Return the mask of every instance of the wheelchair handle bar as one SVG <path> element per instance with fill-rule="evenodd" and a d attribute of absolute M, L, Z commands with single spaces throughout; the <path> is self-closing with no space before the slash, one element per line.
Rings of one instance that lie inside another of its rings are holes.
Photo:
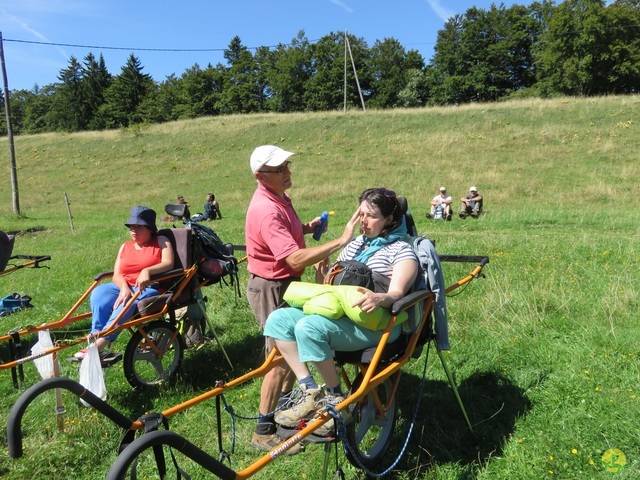
<path fill-rule="evenodd" d="M 26 409 L 34 399 L 42 393 L 49 390 L 59 388 L 65 389 L 78 396 L 101 413 L 109 418 L 120 427 L 128 431 L 134 423 L 125 416 L 77 382 L 65 377 L 54 377 L 39 382 L 28 389 L 21 395 L 10 411 L 7 423 L 7 440 L 9 455 L 12 458 L 16 459 L 21 457 L 23 453 L 22 448 L 22 441 L 21 422 Z"/>
<path fill-rule="evenodd" d="M 151 447 L 166 445 L 177 450 L 197 463 L 223 480 L 233 480 L 237 478 L 237 473 L 181 436 L 174 432 L 166 430 L 155 430 L 144 435 L 138 438 L 119 454 L 106 476 L 106 480 L 124 480 L 128 469 L 141 452 Z"/>
<path fill-rule="evenodd" d="M 477 256 L 455 255 L 440 255 L 439 257 L 442 262 L 473 263 L 477 261 L 480 267 L 484 267 L 489 261 L 489 256 Z"/>
<path fill-rule="evenodd" d="M 23 259 L 32 260 L 36 263 L 51 260 L 51 256 L 47 255 L 41 255 L 43 256 L 37 255 L 38 256 L 28 255 L 16 255 L 9 258 L 12 259 Z"/>

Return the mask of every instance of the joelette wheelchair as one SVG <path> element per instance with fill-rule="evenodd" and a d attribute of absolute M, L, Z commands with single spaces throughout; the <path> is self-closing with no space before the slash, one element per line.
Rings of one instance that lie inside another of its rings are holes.
<path fill-rule="evenodd" d="M 230 284 L 237 285 L 237 261 L 233 255 L 233 245 L 224 246 L 226 253 L 223 259 L 210 258 L 204 245 L 203 234 L 216 234 L 202 225 L 193 224 L 188 228 L 161 229 L 158 233 L 170 239 L 174 252 L 174 269 L 151 278 L 164 293 L 158 296 L 144 298 L 137 303 L 136 312 L 129 320 L 121 322 L 122 313 L 110 326 L 99 332 L 68 340 L 58 340 L 49 348 L 36 354 L 30 354 L 24 351 L 24 337 L 42 331 L 60 330 L 75 322 L 89 318 L 92 314 L 86 311 L 89 295 L 100 283 L 110 279 L 114 272 L 99 273 L 89 287 L 72 307 L 60 320 L 37 326 L 27 326 L 0 336 L 0 341 L 9 342 L 11 358 L 6 363 L 0 363 L 0 370 L 11 369 L 14 382 L 17 388 L 17 370 L 21 380 L 25 380 L 21 365 L 53 353 L 55 363 L 59 351 L 124 330 L 130 331 L 131 336 L 124 353 L 107 355 L 102 358 L 102 367 L 107 367 L 122 359 L 126 379 L 134 388 L 142 388 L 165 382 L 171 378 L 180 367 L 186 346 L 181 331 L 180 319 L 176 317 L 176 310 L 198 303 L 206 320 L 206 315 L 201 290 L 203 286 L 220 281 L 224 276 Z M 127 311 L 138 298 L 139 292 L 132 296 L 122 311 Z M 221 346 L 229 365 L 233 368 L 224 350 Z"/>
<path fill-rule="evenodd" d="M 438 256 L 432 253 L 432 275 L 425 274 L 426 285 L 397 302 L 390 309 L 391 319 L 378 344 L 370 349 L 358 352 L 335 352 L 335 360 L 350 394 L 336 407 L 323 410 L 318 419 L 302 424 L 281 444 L 240 471 L 235 471 L 222 461 L 229 456 L 222 447 L 222 434 L 220 430 L 220 399 L 233 388 L 263 376 L 271 369 L 285 361 L 275 348 L 261 366 L 228 382 L 219 381 L 212 389 L 185 402 L 158 413 L 145 414 L 133 421 L 70 379 L 56 378 L 43 381 L 26 390 L 12 409 L 7 427 L 9 454 L 12 458 L 19 458 L 23 453 L 21 420 L 29 404 L 43 392 L 57 388 L 66 389 L 84 400 L 124 430 L 123 447 L 107 475 L 108 480 L 122 479 L 139 465 L 139 459 L 149 449 L 153 449 L 161 479 L 166 474 L 165 447 L 171 452 L 176 471 L 180 471 L 173 452 L 180 452 L 221 479 L 240 479 L 249 478 L 300 442 L 324 443 L 326 459 L 329 454 L 329 446 L 338 440 L 342 440 L 348 460 L 359 468 L 368 469 L 376 466 L 387 450 L 393 437 L 397 411 L 396 399 L 402 367 L 412 359 L 417 359 L 434 344 L 468 426 L 472 427 L 441 350 L 447 348 L 447 323 L 444 295 L 480 277 L 483 268 L 488 262 L 488 256 Z M 167 429 L 158 429 L 175 415 L 214 397 L 216 401 L 220 453 L 218 459 L 207 453 L 182 436 Z M 470 262 L 476 264 L 471 272 L 449 287 L 444 288 L 440 262 Z M 397 319 L 404 311 L 411 314 L 404 334 L 396 341 L 388 343 L 390 333 Z M 333 417 L 335 428 L 334 434 L 328 437 L 318 437 L 313 433 Z M 347 408 L 354 421 L 344 426 L 340 412 Z M 423 246 L 428 241 L 421 237 Z M 136 438 L 136 432 L 145 432 Z"/>

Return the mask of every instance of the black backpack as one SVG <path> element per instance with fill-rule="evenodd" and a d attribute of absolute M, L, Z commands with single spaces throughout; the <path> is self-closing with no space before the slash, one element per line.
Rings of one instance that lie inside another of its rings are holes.
<path fill-rule="evenodd" d="M 388 289 L 388 282 L 390 281 L 381 275 L 374 272 L 364 263 L 354 260 L 343 260 L 333 263 L 325 276 L 324 283 L 334 285 L 351 285 L 360 286 L 376 292 L 386 292 Z"/>
<path fill-rule="evenodd" d="M 350 285 L 359 286 L 374 290 L 374 285 L 372 271 L 367 265 L 361 262 L 353 260 L 336 261 L 329 269 L 325 277 L 324 283 L 334 285 Z"/>
<path fill-rule="evenodd" d="M 224 244 L 218 236 L 215 231 L 198 223 L 192 222 L 188 225 L 194 234 L 194 253 L 196 262 L 198 266 L 198 275 L 201 279 L 209 281 L 209 284 L 214 284 L 222 281 L 226 284 L 225 277 L 229 276 L 231 285 L 238 284 L 238 271 L 237 260 L 233 255 L 233 246 Z"/>

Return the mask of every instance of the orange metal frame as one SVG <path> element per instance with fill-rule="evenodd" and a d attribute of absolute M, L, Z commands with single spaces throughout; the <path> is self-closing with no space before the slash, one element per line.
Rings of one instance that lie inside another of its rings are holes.
<path fill-rule="evenodd" d="M 30 267 L 37 268 L 41 268 L 40 263 L 51 259 L 49 255 L 43 256 L 16 255 L 9 257 L 9 261 L 15 259 L 28 260 L 20 265 L 14 265 L 4 270 L 0 271 L 0 276 L 11 273 L 17 270 Z"/>
<path fill-rule="evenodd" d="M 356 363 L 363 377 L 358 388 L 336 406 L 336 410 L 341 411 L 373 392 L 376 405 L 382 415 L 387 409 L 375 393 L 376 387 L 395 374 L 396 376 L 390 396 L 386 399 L 388 405 L 396 392 L 402 367 L 411 359 L 424 328 L 432 328 L 430 316 L 434 306 L 435 296 L 431 291 L 423 290 L 409 295 L 391 307 L 392 316 L 376 347 L 370 362 L 366 364 Z M 163 418 L 169 418 L 206 400 L 213 398 L 249 381 L 263 376 L 274 367 L 285 362 L 277 349 L 273 349 L 265 361 L 260 367 L 226 383 L 220 382 L 211 390 L 161 412 Z M 322 410 L 319 416 L 278 446 L 242 470 L 235 472 L 225 467 L 225 478 L 245 479 L 250 477 L 304 439 L 332 418 L 328 412 Z M 398 315 L 422 301 L 421 320 L 416 332 L 412 334 L 404 351 L 398 358 L 387 362 L 383 361 L 384 350 Z M 71 380 L 59 378 L 44 380 L 42 389 L 55 388 L 64 382 L 64 388 L 69 388 L 73 384 L 74 393 L 88 401 L 125 429 L 131 432 L 143 429 L 144 425 L 141 419 L 131 421 L 104 402 Z M 7 434 L 10 456 L 17 459 L 22 453 L 19 425 L 24 411 L 31 399 L 39 394 L 40 388 L 37 383 L 14 405 L 7 430 Z M 120 458 L 131 458 L 123 455 L 128 451 L 138 452 L 136 442 L 140 445 L 162 445 L 165 437 L 159 438 L 164 434 L 170 434 L 172 445 L 180 450 L 190 445 L 191 450 L 196 448 L 185 439 L 167 431 L 155 431 L 140 437 L 122 452 Z M 468 283 L 479 276 L 482 269 L 488 258 L 479 256 L 482 260 L 469 275 L 444 290 L 448 293 Z M 202 452 L 211 462 L 216 463 L 217 468 L 224 466 Z M 148 320 L 149 317 L 141 317 L 135 324 Z M 116 328 L 126 328 L 132 325 L 128 322 Z M 105 335 L 117 329 L 100 333 Z M 187 285 L 185 279 L 181 287 Z M 55 348 L 48 353 L 61 349 Z"/>
<path fill-rule="evenodd" d="M 161 311 L 148 315 L 141 315 L 125 322 L 119 323 L 123 315 L 133 304 L 140 294 L 139 290 L 129 300 L 119 315 L 110 326 L 95 334 L 89 334 L 73 340 L 58 343 L 51 348 L 37 354 L 24 357 L 5 363 L 0 364 L 0 370 L 6 370 L 36 359 L 82 343 L 92 339 L 101 338 L 122 330 L 136 328 L 145 323 L 163 316 L 168 312 L 168 301 L 163 307 Z M 94 289 L 104 280 L 112 277 L 112 271 L 96 276 L 93 282 L 80 298 L 60 320 L 38 326 L 30 326 L 18 332 L 19 337 L 45 330 L 58 329 L 65 327 L 70 324 L 91 316 L 91 312 L 76 314 L 77 310 L 86 300 Z M 198 266 L 194 265 L 187 270 L 172 271 L 155 278 L 154 281 L 163 281 L 182 277 L 173 293 L 175 297 L 179 296 L 196 274 Z M 0 336 L 0 341 L 8 341 L 14 337 L 10 334 Z M 203 282 L 197 286 L 198 290 L 207 283 Z"/>
<path fill-rule="evenodd" d="M 434 293 L 424 291 L 424 296 L 417 296 L 413 303 L 406 305 L 405 310 L 419 302 L 424 301 L 422 309 L 422 316 L 419 328 L 411 337 L 405 352 L 399 358 L 380 367 L 381 359 L 391 331 L 395 325 L 397 316 L 392 316 L 388 326 L 381 337 L 371 361 L 368 365 L 359 367 L 363 375 L 362 381 L 356 391 L 351 393 L 345 400 L 336 406 L 337 411 L 341 411 L 354 403 L 360 401 L 373 390 L 376 405 L 382 415 L 387 411 L 375 392 L 375 388 L 392 375 L 400 372 L 402 367 L 410 360 L 421 334 L 422 330 L 427 327 L 428 317 L 433 307 L 434 299 Z M 284 359 L 275 347 L 263 364 L 258 368 L 227 383 L 222 384 L 207 392 L 161 412 L 165 418 L 169 418 L 195 405 L 224 393 L 246 382 L 263 376 L 275 366 L 283 363 Z M 273 450 L 269 452 L 243 470 L 236 472 L 236 479 L 244 479 L 249 478 L 316 430 L 332 418 L 328 412 L 320 412 L 320 417 L 286 440 Z M 479 264 L 471 273 L 446 289 L 447 293 L 468 283 L 478 276 L 483 268 Z M 138 430 L 144 428 L 143 423 L 138 420 L 131 423 L 130 430 Z M 399 382 L 400 375 L 396 377 L 388 403 L 396 393 Z"/>

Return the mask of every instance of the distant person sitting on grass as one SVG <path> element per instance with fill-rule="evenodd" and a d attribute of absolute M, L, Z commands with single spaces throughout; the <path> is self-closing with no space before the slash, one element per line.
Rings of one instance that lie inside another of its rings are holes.
<path fill-rule="evenodd" d="M 462 206 L 461 211 L 459 215 L 463 219 L 470 215 L 473 218 L 477 218 L 482 212 L 483 200 L 483 196 L 478 192 L 476 187 L 474 186 L 469 188 L 470 193 L 465 197 L 461 197 Z"/>
<path fill-rule="evenodd" d="M 430 213 L 427 213 L 426 217 L 430 219 L 445 219 L 449 221 L 451 220 L 451 209 L 452 197 L 446 193 L 446 189 L 443 185 L 439 190 L 439 194 L 434 197 L 430 203 L 431 205 Z"/>
<path fill-rule="evenodd" d="M 181 217 L 172 217 L 173 221 L 183 220 L 187 221 L 190 220 L 191 215 L 189 210 L 190 204 L 186 202 L 183 196 L 179 194 L 177 198 L 178 204 L 185 205 L 186 205 L 184 216 L 180 218 Z"/>
<path fill-rule="evenodd" d="M 204 213 L 199 213 L 192 216 L 190 220 L 199 222 L 202 221 L 214 220 L 217 218 L 222 219 L 219 204 L 215 199 L 215 195 L 212 193 L 208 193 L 206 199 L 204 206 Z"/>
<path fill-rule="evenodd" d="M 207 202 L 210 207 L 211 213 L 209 213 L 209 218 L 214 219 L 219 218 L 217 219 L 222 219 L 219 203 L 215 198 L 215 196 L 212 192 L 207 195 Z M 207 214 L 207 206 L 205 203 L 205 214 Z"/>

